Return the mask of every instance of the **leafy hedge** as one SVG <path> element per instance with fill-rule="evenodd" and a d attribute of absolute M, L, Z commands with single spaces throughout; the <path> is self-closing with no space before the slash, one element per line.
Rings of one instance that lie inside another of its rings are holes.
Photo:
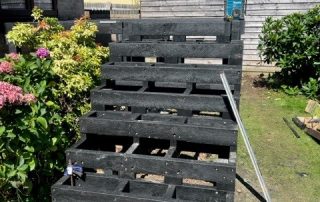
<path fill-rule="evenodd" d="M 280 19 L 275 19 L 271 17 L 268 17 L 265 22 L 262 29 L 262 33 L 259 37 L 260 41 L 258 48 L 265 62 L 270 63 L 275 62 L 276 66 L 281 67 L 281 72 L 276 73 L 272 78 L 273 84 L 278 86 L 283 85 L 300 88 L 302 86 L 306 86 L 301 90 L 311 97 L 319 93 L 320 89 L 318 82 L 318 78 L 320 77 L 320 67 L 319 63 L 320 59 L 320 5 L 319 5 L 305 13 L 294 13 L 286 16 Z"/>
<path fill-rule="evenodd" d="M 17 200 L 26 200 L 45 201 L 50 200 L 49 190 L 50 186 L 59 176 L 65 167 L 64 150 L 78 138 L 78 117 L 88 111 L 90 107 L 88 100 L 89 90 L 99 82 L 100 66 L 109 57 L 108 49 L 95 44 L 95 35 L 98 30 L 96 25 L 83 18 L 76 20 L 70 30 L 64 30 L 56 18 L 42 17 L 42 11 L 36 8 L 32 11 L 36 24 L 18 23 L 7 35 L 8 40 L 18 47 L 31 52 L 23 55 L 12 53 L 0 60 L 0 201 Z"/>

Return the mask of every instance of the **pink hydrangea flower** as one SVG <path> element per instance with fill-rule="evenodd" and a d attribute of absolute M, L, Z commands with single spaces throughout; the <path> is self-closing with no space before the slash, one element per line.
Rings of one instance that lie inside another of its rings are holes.
<path fill-rule="evenodd" d="M 36 97 L 32 94 L 25 94 L 23 97 L 23 101 L 27 103 L 32 103 L 36 102 Z"/>
<path fill-rule="evenodd" d="M 20 55 L 16 53 L 12 52 L 13 53 L 7 54 L 7 57 L 15 61 L 19 60 L 20 59 Z"/>
<path fill-rule="evenodd" d="M 50 53 L 48 49 L 44 48 L 40 48 L 36 51 L 36 55 L 37 57 L 42 59 L 50 57 Z"/>
<path fill-rule="evenodd" d="M 9 74 L 13 72 L 13 67 L 11 63 L 7 61 L 4 61 L 0 63 L 0 73 L 7 73 Z"/>
<path fill-rule="evenodd" d="M 23 95 L 23 92 L 21 87 L 13 85 L 9 83 L 0 81 L 0 109 L 4 107 L 3 106 L 7 103 L 11 104 L 15 104 L 30 103 L 37 101 L 36 100 L 35 96 L 31 94 L 27 94 Z"/>

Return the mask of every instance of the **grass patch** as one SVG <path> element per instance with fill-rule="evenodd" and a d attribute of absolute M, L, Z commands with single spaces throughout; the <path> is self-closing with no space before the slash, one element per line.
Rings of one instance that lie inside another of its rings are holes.
<path fill-rule="evenodd" d="M 252 78 L 245 76 L 242 90 L 240 110 L 241 115 L 249 136 L 250 141 L 257 157 L 258 162 L 274 201 L 320 201 L 320 144 L 296 127 L 295 127 L 301 136 L 300 140 L 296 138 L 284 122 L 282 118 L 287 117 L 289 121 L 293 117 L 299 115 L 305 115 L 304 110 L 307 100 L 304 96 L 289 96 L 281 92 L 277 92 L 263 88 L 252 88 Z M 239 136 L 237 171 L 242 177 L 248 179 L 253 186 L 259 190 L 261 189 L 257 180 L 243 141 L 241 135 Z M 241 191 L 237 196 L 237 201 L 252 201 L 247 198 L 247 193 Z"/>

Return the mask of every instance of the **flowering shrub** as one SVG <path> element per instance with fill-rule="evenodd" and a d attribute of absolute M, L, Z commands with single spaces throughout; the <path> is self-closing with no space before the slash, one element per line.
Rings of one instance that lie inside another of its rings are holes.
<path fill-rule="evenodd" d="M 49 58 L 50 56 L 49 50 L 45 48 L 39 48 L 36 52 L 36 56 L 39 58 L 44 59 L 45 58 Z"/>
<path fill-rule="evenodd" d="M 1 82 L 0 80 L 0 110 L 6 103 L 13 104 L 31 103 L 35 102 L 36 99 L 34 95 L 32 94 L 23 94 L 22 89 L 19 87 L 6 82 Z"/>
<path fill-rule="evenodd" d="M 13 69 L 12 68 L 12 64 L 10 62 L 6 61 L 2 62 L 0 64 L 0 73 L 12 73 Z"/>
<path fill-rule="evenodd" d="M 59 177 L 59 172 L 63 171 L 65 165 L 64 150 L 77 139 L 78 129 L 77 120 L 81 115 L 89 110 L 89 89 L 98 84 L 99 70 L 102 62 L 108 58 L 108 49 L 97 45 L 94 42 L 97 26 L 84 18 L 76 21 L 74 26 L 69 30 L 64 30 L 55 18 L 43 18 L 40 10 L 35 8 L 33 14 L 36 24 L 17 24 L 7 35 L 8 39 L 16 46 L 29 49 L 30 53 L 23 54 L 10 53 L 0 60 L 0 196 L 6 201 L 13 199 L 44 201 L 49 200 L 50 185 Z"/>

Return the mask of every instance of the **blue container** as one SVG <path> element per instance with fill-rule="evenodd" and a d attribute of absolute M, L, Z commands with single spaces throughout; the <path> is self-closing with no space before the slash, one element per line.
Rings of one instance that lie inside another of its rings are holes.
<path fill-rule="evenodd" d="M 233 17 L 239 19 L 239 18 L 243 18 L 244 14 L 244 0 L 225 0 L 225 13 L 226 17 Z"/>

